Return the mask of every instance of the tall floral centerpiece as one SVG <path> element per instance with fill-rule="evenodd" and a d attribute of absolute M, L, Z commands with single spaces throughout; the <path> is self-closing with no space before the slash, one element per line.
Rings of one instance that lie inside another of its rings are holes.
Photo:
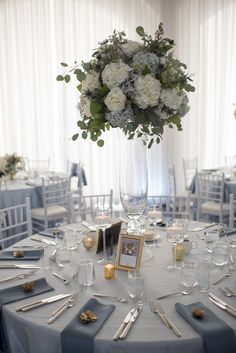
<path fill-rule="evenodd" d="M 164 37 L 163 26 L 161 22 L 153 38 L 147 34 L 141 26 L 137 27 L 136 32 L 141 38 L 141 42 L 128 40 L 124 32 L 114 31 L 110 37 L 99 44 L 98 48 L 94 52 L 90 61 L 81 63 L 81 67 L 77 64 L 72 68 L 65 63 L 60 63 L 65 69 L 64 74 L 56 76 L 58 81 L 70 82 L 71 78 L 70 73 L 74 74 L 79 82 L 77 88 L 80 93 L 80 99 L 78 105 L 80 117 L 77 123 L 78 131 L 71 139 L 75 140 L 79 137 L 85 139 L 89 138 L 101 147 L 105 144 L 102 136 L 103 132 L 112 128 L 120 128 L 128 140 L 138 139 L 150 149 L 154 142 L 160 143 L 165 126 L 172 128 L 176 126 L 178 130 L 182 130 L 181 119 L 189 111 L 187 92 L 193 92 L 194 88 L 191 84 L 192 79 L 185 71 L 187 66 L 173 56 L 174 40 Z M 140 193 L 146 195 L 147 191 L 140 190 Z M 131 197 L 126 195 L 130 204 Z M 139 205 L 146 205 L 141 200 Z"/>

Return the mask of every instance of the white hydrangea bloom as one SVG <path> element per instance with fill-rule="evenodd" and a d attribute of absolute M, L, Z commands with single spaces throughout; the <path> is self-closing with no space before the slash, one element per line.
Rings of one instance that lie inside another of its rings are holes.
<path fill-rule="evenodd" d="M 158 69 L 159 63 L 160 63 L 159 59 L 157 55 L 153 53 L 140 51 L 134 55 L 133 60 L 132 66 L 137 70 L 142 73 L 146 66 L 150 71 L 151 73 L 155 75 Z"/>
<path fill-rule="evenodd" d="M 122 91 L 119 87 L 115 87 L 111 89 L 104 101 L 105 104 L 109 110 L 110 111 L 112 112 L 119 111 L 123 110 L 125 108 L 126 98 Z"/>
<path fill-rule="evenodd" d="M 120 61 L 107 64 L 102 72 L 102 77 L 103 83 L 104 83 L 110 88 L 117 86 L 118 86 L 126 80 L 128 79 L 129 75 L 130 67 L 121 60 Z"/>
<path fill-rule="evenodd" d="M 163 104 L 169 108 L 174 110 L 178 110 L 178 109 L 182 103 L 183 97 L 181 91 L 180 91 L 176 89 L 163 89 L 161 92 L 160 98 Z"/>
<path fill-rule="evenodd" d="M 80 100 L 81 106 L 82 108 L 84 113 L 87 117 L 91 117 L 92 116 L 91 113 L 90 106 L 91 102 L 89 98 L 87 97 L 82 97 L 81 95 L 81 102 Z"/>
<path fill-rule="evenodd" d="M 99 75 L 100 74 L 93 70 L 91 71 L 86 73 L 86 77 L 85 80 L 82 81 L 82 86 L 81 93 L 83 93 L 89 90 L 89 91 L 93 91 L 94 89 L 98 89 L 100 88 Z"/>
<path fill-rule="evenodd" d="M 140 47 L 141 44 L 140 43 L 136 41 L 128 40 L 127 42 L 122 44 L 121 47 L 121 48 L 127 57 L 131 58 L 136 50 Z"/>
<path fill-rule="evenodd" d="M 136 91 L 135 101 L 138 106 L 143 109 L 145 109 L 149 106 L 154 106 L 158 104 L 158 100 L 160 95 L 161 87 L 161 83 L 156 79 L 149 74 L 148 74 L 143 77 L 139 77 L 135 82 L 134 84 Z"/>

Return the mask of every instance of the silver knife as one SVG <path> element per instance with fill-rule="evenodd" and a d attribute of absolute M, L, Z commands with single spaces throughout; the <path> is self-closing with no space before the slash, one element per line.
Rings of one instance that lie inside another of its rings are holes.
<path fill-rule="evenodd" d="M 149 302 L 150 307 L 152 312 L 157 314 L 166 326 L 166 327 L 170 328 L 170 326 L 167 320 L 166 319 L 165 315 L 161 312 L 160 311 L 158 308 L 158 306 L 153 302 Z"/>
<path fill-rule="evenodd" d="M 114 339 L 115 341 L 119 339 L 120 337 L 120 335 L 130 320 L 132 316 L 136 310 L 136 308 L 134 308 L 130 310 L 126 316 L 124 320 L 118 329 L 113 337 L 113 341 Z"/>
<path fill-rule="evenodd" d="M 176 326 L 172 321 L 167 315 L 164 309 L 160 303 L 157 303 L 158 310 L 162 313 L 170 327 L 176 335 L 177 337 L 181 337 L 182 335 L 181 333 Z"/>
<path fill-rule="evenodd" d="M 212 223 L 208 224 L 204 225 L 206 226 L 201 226 L 190 229 L 189 230 L 189 231 L 196 232 L 206 229 L 214 225 L 215 225 L 215 223 Z"/>
<path fill-rule="evenodd" d="M 66 309 L 73 307 L 76 302 L 77 299 L 79 295 L 79 292 L 76 292 L 71 298 L 58 308 L 53 312 L 48 322 L 48 324 L 50 324 L 54 322 Z"/>
<path fill-rule="evenodd" d="M 18 245 L 14 245 L 16 246 L 13 246 L 13 248 L 19 249 L 23 248 L 30 249 L 34 248 L 32 249 L 42 249 L 42 245 L 20 245 L 22 246 Z"/>
<path fill-rule="evenodd" d="M 30 276 L 35 272 L 38 270 L 36 269 L 34 269 L 32 270 L 27 273 L 22 273 L 15 275 L 7 277 L 6 277 L 0 280 L 0 284 L 1 283 L 11 280 L 16 279 L 24 279 Z"/>
<path fill-rule="evenodd" d="M 0 269 L 38 269 L 41 267 L 33 265 L 29 264 L 14 265 L 12 264 L 0 264 Z"/>
<path fill-rule="evenodd" d="M 225 305 L 224 305 L 219 302 L 215 300 L 211 297 L 209 295 L 209 299 L 217 306 L 225 311 L 229 314 L 236 318 L 236 312 Z"/>
<path fill-rule="evenodd" d="M 209 292 L 209 298 L 211 298 L 220 304 L 226 307 L 227 308 L 228 308 L 236 314 L 236 308 L 228 304 L 213 294 Z"/>
<path fill-rule="evenodd" d="M 56 245 L 56 242 L 52 240 L 45 239 L 40 236 L 36 235 L 32 235 L 31 238 L 33 240 L 40 242 L 44 242 L 45 244 L 52 245 Z"/>
<path fill-rule="evenodd" d="M 60 300 L 69 296 L 71 296 L 71 294 L 60 294 L 51 297 L 36 301 L 30 303 L 26 305 L 16 308 L 17 313 L 19 311 L 25 312 L 36 308 L 46 304 L 54 302 Z"/>
<path fill-rule="evenodd" d="M 140 307 L 138 307 L 135 311 L 131 317 L 129 321 L 120 335 L 120 339 L 125 339 L 132 325 L 133 325 L 137 318 L 142 308 Z"/>

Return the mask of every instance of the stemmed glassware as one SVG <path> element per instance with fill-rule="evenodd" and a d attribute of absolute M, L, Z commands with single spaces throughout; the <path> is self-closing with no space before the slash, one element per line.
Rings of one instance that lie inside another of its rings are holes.
<path fill-rule="evenodd" d="M 107 257 L 106 244 L 106 229 L 110 227 L 112 225 L 111 212 L 110 210 L 100 210 L 96 212 L 95 219 L 95 225 L 97 229 L 102 231 L 103 243 L 103 248 L 104 258 L 97 261 L 99 262 L 97 263 L 104 264 L 108 263 L 112 261 L 111 259 Z"/>
<path fill-rule="evenodd" d="M 145 146 L 139 141 L 131 141 L 126 139 L 123 143 L 124 150 L 121 152 L 120 161 L 120 197 L 122 205 L 127 215 L 130 220 L 128 224 L 127 232 L 139 234 L 140 232 L 140 225 L 139 218 L 143 213 L 146 207 L 147 203 L 148 182 L 147 173 L 147 159 Z"/>
<path fill-rule="evenodd" d="M 178 219 L 175 219 L 168 223 L 167 228 L 167 240 L 171 243 L 173 244 L 173 250 L 174 260 L 174 264 L 167 267 L 167 270 L 172 271 L 176 271 L 180 269 L 181 268 L 177 266 L 176 261 L 176 249 L 177 243 L 179 243 L 183 241 L 184 237 L 184 225 L 182 220 Z"/>

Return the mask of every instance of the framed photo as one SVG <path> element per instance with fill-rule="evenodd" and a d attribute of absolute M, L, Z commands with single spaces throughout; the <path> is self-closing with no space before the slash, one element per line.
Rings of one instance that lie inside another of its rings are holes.
<path fill-rule="evenodd" d="M 122 270 L 127 271 L 131 269 L 139 270 L 143 248 L 144 238 L 143 236 L 133 235 L 132 235 L 121 233 L 119 237 L 116 259 L 116 268 Z"/>
<path fill-rule="evenodd" d="M 112 224 L 111 227 L 107 228 L 105 231 L 106 244 L 106 248 L 110 248 L 111 249 L 111 253 L 108 255 L 112 255 L 113 250 L 113 246 L 117 244 L 118 242 L 118 240 L 121 229 L 122 222 L 120 220 L 119 222 Z M 103 241 L 102 232 L 100 229 L 98 233 L 97 246 L 96 253 L 102 252 L 103 250 Z"/>

